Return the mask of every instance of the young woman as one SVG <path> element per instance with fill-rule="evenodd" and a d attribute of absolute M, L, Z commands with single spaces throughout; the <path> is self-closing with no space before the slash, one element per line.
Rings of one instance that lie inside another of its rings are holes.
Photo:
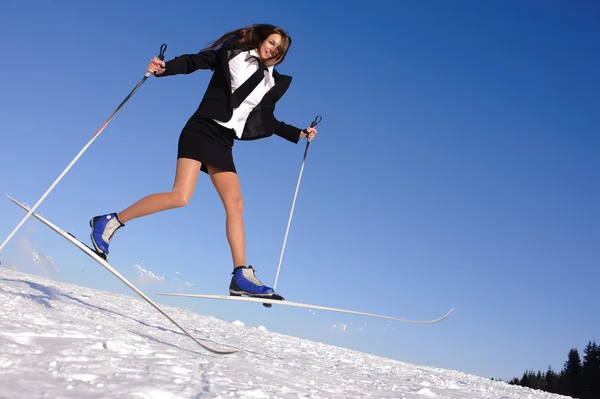
<path fill-rule="evenodd" d="M 316 128 L 308 127 L 303 130 L 276 119 L 273 113 L 277 103 L 288 89 L 292 78 L 279 73 L 273 67 L 283 61 L 291 45 L 291 38 L 281 28 L 268 24 L 258 24 L 229 32 L 198 53 L 181 55 L 167 62 L 152 57 L 147 69 L 157 77 L 192 73 L 199 69 L 211 69 L 213 74 L 199 107 L 186 123 L 179 137 L 176 174 L 172 191 L 156 193 L 146 196 L 120 212 L 93 217 L 90 221 L 92 242 L 98 254 L 106 259 L 109 252 L 109 245 L 116 231 L 131 220 L 154 213 L 187 205 L 194 191 L 196 182 L 200 171 L 208 174 L 223 203 L 226 214 L 226 235 L 231 251 L 234 268 L 230 285 L 230 294 L 268 297 L 274 294 L 273 289 L 263 284 L 256 276 L 252 266 L 247 266 L 243 217 L 243 200 L 232 154 L 233 140 L 252 140 L 268 137 L 274 134 L 296 144 L 301 137 L 312 140 L 317 133 Z"/>

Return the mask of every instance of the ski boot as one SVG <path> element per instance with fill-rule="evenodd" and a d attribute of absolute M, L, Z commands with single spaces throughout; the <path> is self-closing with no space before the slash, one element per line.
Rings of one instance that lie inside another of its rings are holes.
<path fill-rule="evenodd" d="M 244 295 L 252 297 L 271 299 L 279 300 L 283 300 L 283 297 L 275 293 L 271 287 L 266 286 L 256 277 L 254 268 L 251 266 L 239 266 L 234 269 L 229 289 L 231 296 L 240 296 Z M 266 307 L 270 307 L 270 304 L 262 304 Z"/>
<path fill-rule="evenodd" d="M 124 226 L 118 218 L 117 213 L 107 214 L 93 217 L 90 221 L 90 226 L 92 230 L 90 237 L 96 253 L 104 260 L 108 261 L 109 248 L 109 244 L 118 229 Z"/>

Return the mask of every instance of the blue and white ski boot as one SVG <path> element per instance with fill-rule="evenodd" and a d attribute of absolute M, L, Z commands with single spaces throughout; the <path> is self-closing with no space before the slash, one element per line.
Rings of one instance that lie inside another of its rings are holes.
<path fill-rule="evenodd" d="M 254 268 L 251 266 L 239 266 L 234 269 L 229 289 L 230 295 L 235 296 L 247 295 L 248 296 L 266 298 L 278 297 L 278 296 L 271 287 L 266 286 L 256 277 Z"/>
<path fill-rule="evenodd" d="M 109 246 L 111 240 L 118 229 L 124 226 L 119 219 L 116 213 L 107 214 L 93 217 L 90 221 L 90 226 L 92 229 L 90 236 L 91 240 L 97 254 L 105 260 L 108 260 Z"/>

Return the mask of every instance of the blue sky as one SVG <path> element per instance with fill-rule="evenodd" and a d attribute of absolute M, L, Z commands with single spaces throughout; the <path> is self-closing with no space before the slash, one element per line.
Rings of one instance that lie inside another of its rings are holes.
<path fill-rule="evenodd" d="M 417 319 L 435 318 L 455 306 L 454 315 L 436 326 L 417 326 L 326 312 L 215 301 L 154 297 L 160 302 L 293 335 L 420 364 L 450 368 L 489 377 L 508 379 L 530 369 L 562 368 L 569 349 L 600 338 L 600 293 L 597 289 L 600 273 L 600 111 L 599 8 L 597 2 L 487 1 L 365 2 L 235 3 L 180 1 L 176 6 L 142 1 L 66 2 L 6 3 L 0 16 L 4 70 L 0 77 L 1 191 L 33 205 L 137 83 L 162 43 L 167 43 L 166 59 L 197 51 L 228 30 L 263 21 L 282 25 L 294 39 L 287 60 L 277 68 L 295 79 L 276 110 L 278 119 L 305 128 L 318 113 L 323 116 L 317 139 L 311 144 L 276 291 L 291 300 Z M 120 210 L 147 194 L 172 188 L 178 133 L 199 103 L 211 74 L 207 70 L 190 75 L 148 80 L 40 206 L 39 211 L 60 226 L 87 241 L 90 216 Z M 223 208 L 208 178 L 202 174 L 189 206 L 135 220 L 118 232 L 111 247 L 111 263 L 146 292 L 175 291 L 227 294 L 232 262 L 225 237 Z M 254 142 L 236 142 L 234 152 L 244 194 L 248 258 L 265 284 L 273 283 L 305 145 L 274 137 Z M 46 227 L 30 219 L 0 254 L 0 262 L 16 264 L 21 270 L 104 290 L 131 292 L 122 283 Z M 25 214 L 6 199 L 0 202 L 0 233 L 3 241 Z M 30 248 L 52 257 L 56 270 L 31 262 Z M 164 280 L 140 280 L 139 264 Z"/>

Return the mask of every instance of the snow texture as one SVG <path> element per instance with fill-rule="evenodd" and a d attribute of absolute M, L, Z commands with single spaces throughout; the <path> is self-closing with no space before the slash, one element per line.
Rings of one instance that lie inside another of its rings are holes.
<path fill-rule="evenodd" d="M 263 327 L 245 326 L 242 320 L 230 323 L 175 307 L 163 308 L 200 340 L 218 348 L 238 348 L 240 352 L 228 355 L 213 354 L 202 349 L 141 298 L 122 294 L 103 292 L 19 272 L 13 268 L 0 268 L 0 398 L 121 398 L 157 399 L 196 398 L 449 398 L 453 399 L 488 398 L 501 399 L 524 398 L 531 399 L 556 398 L 560 396 L 450 370 L 415 365 L 270 332 Z"/>

